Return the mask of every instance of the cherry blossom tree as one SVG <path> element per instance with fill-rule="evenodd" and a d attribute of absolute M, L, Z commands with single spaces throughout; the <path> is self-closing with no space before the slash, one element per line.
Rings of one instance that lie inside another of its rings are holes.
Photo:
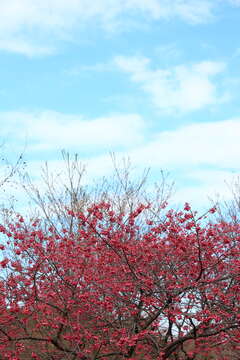
<path fill-rule="evenodd" d="M 110 202 L 91 203 L 84 211 L 64 209 L 76 225 L 66 229 L 61 226 L 42 226 L 40 219 L 30 223 L 19 215 L 16 222 L 0 227 L 2 243 L 0 247 L 2 253 L 0 290 L 0 358 L 12 360 L 27 359 L 45 359 L 116 360 L 129 359 L 133 360 L 196 359 L 240 359 L 240 225 L 233 222 L 211 223 L 211 213 L 215 212 L 214 208 L 201 217 L 187 203 L 182 211 L 166 210 L 163 218 L 148 218 L 152 204 L 140 204 L 129 211 L 117 211 Z"/>

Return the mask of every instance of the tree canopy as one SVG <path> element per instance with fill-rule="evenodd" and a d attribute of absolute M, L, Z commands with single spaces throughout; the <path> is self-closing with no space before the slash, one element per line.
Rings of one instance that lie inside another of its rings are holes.
<path fill-rule="evenodd" d="M 91 202 L 87 209 L 79 210 L 65 209 L 66 215 L 75 225 L 70 228 L 43 225 L 40 218 L 29 222 L 19 215 L 16 221 L 1 226 L 0 230 L 5 238 L 0 247 L 4 257 L 0 263 L 2 269 L 0 300 L 0 346 L 2 359 L 79 359 L 83 360 L 162 359 L 240 359 L 240 225 L 235 222 L 211 222 L 211 215 L 216 211 L 214 207 L 201 217 L 187 203 L 181 211 L 162 209 L 166 213 L 158 219 L 150 217 L 151 203 L 140 203 L 130 210 L 120 211 L 110 202 Z"/>

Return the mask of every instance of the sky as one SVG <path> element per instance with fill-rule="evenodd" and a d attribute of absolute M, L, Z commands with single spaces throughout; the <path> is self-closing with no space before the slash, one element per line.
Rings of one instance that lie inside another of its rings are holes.
<path fill-rule="evenodd" d="M 33 178 L 38 181 L 41 167 L 46 160 L 55 172 L 64 167 L 61 155 L 61 150 L 77 153 L 82 162 L 86 164 L 91 179 L 108 174 L 112 171 L 111 151 L 119 159 L 129 157 L 134 167 L 140 171 L 150 166 L 152 179 L 156 181 L 162 170 L 170 175 L 170 179 L 175 182 L 174 200 L 181 203 L 187 201 L 198 207 L 204 206 L 209 199 L 218 195 L 230 197 L 227 185 L 237 178 L 240 168 L 240 17 L 240 0 L 4 0 L 0 1 L 0 138 L 9 159 L 14 161 L 23 150 L 28 170 Z"/>

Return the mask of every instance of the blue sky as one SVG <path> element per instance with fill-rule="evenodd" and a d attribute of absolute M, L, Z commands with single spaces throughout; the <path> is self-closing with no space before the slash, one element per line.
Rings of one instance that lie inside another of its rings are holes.
<path fill-rule="evenodd" d="M 0 111 L 1 141 L 5 143 L 9 158 L 14 160 L 24 148 L 29 171 L 36 180 L 39 176 L 42 163 L 47 160 L 54 171 L 63 167 L 60 150 L 64 149 L 72 153 L 78 153 L 83 162 L 87 164 L 90 178 L 109 174 L 112 168 L 109 152 L 114 152 L 119 159 L 128 155 L 138 170 L 151 166 L 153 180 L 157 179 L 160 169 L 170 173 L 171 179 L 175 181 L 175 201 L 191 201 L 197 206 L 203 206 L 208 198 L 218 193 L 229 196 L 225 180 L 229 183 L 240 173 L 240 156 L 240 0 L 94 0 L 0 0 Z"/>

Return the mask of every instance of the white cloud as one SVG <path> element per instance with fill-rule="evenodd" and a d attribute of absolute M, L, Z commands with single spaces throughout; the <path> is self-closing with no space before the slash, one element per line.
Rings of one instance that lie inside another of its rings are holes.
<path fill-rule="evenodd" d="M 240 130 L 240 118 L 215 122 L 197 123 L 180 127 L 177 130 L 160 132 L 155 135 L 155 139 L 144 146 L 134 149 L 130 154 L 131 158 L 138 164 L 143 164 L 155 167 L 161 167 L 167 169 L 180 169 L 184 167 L 203 166 L 212 166 L 220 168 L 240 168 L 239 162 L 240 154 L 239 136 Z"/>
<path fill-rule="evenodd" d="M 170 206 L 182 206 L 186 201 L 191 203 L 194 208 L 202 211 L 211 207 L 212 203 L 211 201 L 217 201 L 219 195 L 221 200 L 228 200 L 232 198 L 232 194 L 227 185 L 232 183 L 236 174 L 229 170 L 209 169 L 206 168 L 190 171 L 187 167 L 182 167 L 175 176 L 170 173 L 169 185 L 173 179 L 175 184 L 170 202 Z M 86 166 L 86 172 L 82 179 L 82 185 L 88 185 L 93 184 L 94 179 L 98 184 L 102 176 L 108 177 L 113 174 L 113 164 L 109 155 L 102 155 L 100 156 L 94 156 L 88 159 L 84 158 L 82 160 L 82 164 Z M 57 183 L 56 186 L 64 184 L 67 180 L 66 173 L 66 167 L 63 161 L 59 160 L 60 161 L 49 161 L 49 171 L 55 175 L 59 174 L 56 178 Z M 35 183 L 39 189 L 44 190 L 43 182 L 39 180 L 40 171 L 42 163 L 38 161 L 34 162 L 30 162 L 28 168 L 33 178 L 38 179 Z M 136 172 L 130 174 L 133 176 L 135 175 L 139 177 L 144 167 L 151 165 L 144 163 L 136 167 L 136 163 L 132 157 L 130 157 L 131 162 Z M 146 190 L 152 193 L 154 192 L 153 181 L 151 184 L 151 178 L 149 178 L 150 182 Z M 157 171 L 155 171 L 154 183 L 162 180 Z M 127 153 L 117 153 L 116 157 L 118 161 Z M 151 170 L 160 170 L 160 163 L 159 166 L 152 167 Z"/>
<path fill-rule="evenodd" d="M 239 137 L 240 129 L 240 118 L 215 122 L 199 123 L 183 126 L 171 131 L 164 131 L 156 133 L 153 139 L 149 141 L 145 140 L 145 144 L 137 145 L 132 149 L 116 152 L 116 156 L 119 160 L 124 156 L 129 156 L 133 165 L 140 169 L 151 167 L 153 171 L 157 171 L 161 169 L 179 174 L 180 178 L 186 178 L 191 181 L 198 183 L 205 187 L 216 191 L 224 186 L 224 180 L 229 181 L 234 174 L 240 172 L 240 163 L 239 165 L 240 151 Z M 98 174 L 103 175 L 111 168 L 111 158 L 107 155 L 89 157 L 87 162 L 91 170 L 94 171 L 94 177 Z"/>
<path fill-rule="evenodd" d="M 205 22 L 212 18 L 214 6 L 210 0 L 104 0 L 96 0 L 94 1 L 84 0 L 1 0 L 0 5 L 0 48 L 8 51 L 24 53 L 29 56 L 42 54 L 44 49 L 49 49 L 49 39 L 73 37 L 77 29 L 90 24 L 99 26 L 107 31 L 115 29 L 121 30 L 131 17 L 135 22 L 142 23 L 138 16 L 144 16 L 146 20 L 152 20 L 169 19 L 177 17 L 187 22 L 192 24 Z M 17 46 L 15 43 L 17 42 L 21 43 Z M 34 41 L 31 39 L 40 39 Z M 50 50 L 45 53 L 51 52 Z"/>
<path fill-rule="evenodd" d="M 213 18 L 213 11 L 214 7 L 213 2 L 207 0 L 205 1 L 194 1 L 188 0 L 190 1 L 176 1 L 175 8 L 176 13 L 178 13 L 180 17 L 182 17 L 188 22 L 193 24 L 204 23 L 208 21 Z"/>
<path fill-rule="evenodd" d="M 157 174 L 160 169 L 170 171 L 171 177 L 175 176 L 177 192 L 173 197 L 173 201 L 181 203 L 185 201 L 191 201 L 197 207 L 207 206 L 209 197 L 215 199 L 217 193 L 226 198 L 230 196 L 225 180 L 230 183 L 233 176 L 240 172 L 239 160 L 240 156 L 239 134 L 240 130 L 240 117 L 222 121 L 197 123 L 183 126 L 171 131 L 157 131 L 150 140 L 146 138 L 146 125 L 140 117 L 136 115 L 115 116 L 95 119 L 87 121 L 81 117 L 61 114 L 52 112 L 33 113 L 0 113 L 0 122 L 2 126 L 2 135 L 8 137 L 9 141 L 14 142 L 15 146 L 24 140 L 26 134 L 28 134 L 28 144 L 27 151 L 38 150 L 42 157 L 42 150 L 60 149 L 64 148 L 71 152 L 78 152 L 81 160 L 87 165 L 87 176 L 84 181 L 85 185 L 100 176 L 108 176 L 113 170 L 111 158 L 107 153 L 108 147 L 112 147 L 118 160 L 128 155 L 135 169 L 141 171 L 145 168 L 151 167 L 152 173 Z M 30 161 L 29 168 L 31 174 L 38 182 L 42 161 Z M 49 168 L 56 174 L 64 170 L 64 162 L 56 160 L 49 161 Z M 92 151 L 85 153 L 89 146 Z"/>
<path fill-rule="evenodd" d="M 152 18 L 158 19 L 178 16 L 183 19 L 192 22 L 205 22 L 206 18 L 210 17 L 213 6 L 209 0 L 174 0 L 170 1 L 166 0 L 96 0 L 92 3 L 87 0 L 43 0 L 40 2 L 37 0 L 13 0 L 9 1 L 5 0 L 1 0 L 1 22 L 0 29 L 16 31 L 25 26 L 28 27 L 36 26 L 42 28 L 54 28 L 58 27 L 66 29 L 76 24 L 80 19 L 83 23 L 87 20 L 98 16 L 100 21 L 104 24 L 109 21 L 124 13 L 128 16 L 128 12 L 145 14 Z"/>
<path fill-rule="evenodd" d="M 204 209 L 211 205 L 210 199 L 217 200 L 217 194 L 226 200 L 230 199 L 232 195 L 228 188 L 227 183 L 231 184 L 233 177 L 240 173 L 240 166 L 239 162 L 240 154 L 239 136 L 240 130 L 240 118 L 223 121 L 193 124 L 181 127 L 173 131 L 165 131 L 157 133 L 154 139 L 145 143 L 145 145 L 137 146 L 132 150 L 116 153 L 116 157 L 120 159 L 124 156 L 129 156 L 130 160 L 134 167 L 140 171 L 146 168 L 150 167 L 155 176 L 161 169 L 167 172 L 170 171 L 171 178 L 175 180 L 176 186 L 176 191 L 173 195 L 171 204 L 182 204 L 187 201 L 191 202 L 196 208 Z M 99 176 L 108 175 L 112 169 L 110 157 L 106 155 L 90 157 L 87 162 L 89 171 L 89 179 Z"/>
<path fill-rule="evenodd" d="M 55 53 L 55 49 L 53 47 L 49 46 L 42 46 L 39 44 L 37 45 L 28 40 L 15 37 L 11 38 L 10 37 L 8 38 L 0 38 L 0 50 L 5 50 L 5 51 L 17 53 L 28 56 L 28 57 L 39 56 L 51 55 L 51 54 Z"/>
<path fill-rule="evenodd" d="M 182 65 L 167 69 L 156 69 L 152 70 L 150 67 L 150 59 L 143 57 L 135 57 L 117 56 L 114 60 L 117 67 L 124 72 L 129 73 L 131 81 L 139 84 L 143 91 L 150 95 L 153 103 L 159 110 L 168 112 L 175 111 L 187 112 L 200 109 L 206 106 L 218 103 L 227 99 L 226 95 L 219 95 L 218 87 L 212 78 L 223 71 L 226 65 L 222 62 L 206 61 L 190 65 Z"/>
<path fill-rule="evenodd" d="M 212 200 L 212 203 L 216 202 L 219 198 L 226 201 L 232 198 L 231 190 L 230 192 L 227 184 L 231 184 L 236 174 L 231 171 L 227 171 L 214 169 L 201 169 L 189 172 L 187 170 L 184 174 L 184 178 L 188 181 L 188 185 L 184 186 L 177 186 L 177 190 L 175 194 L 173 199 L 175 203 L 180 203 L 189 202 L 197 208 L 198 207 L 207 208 Z M 191 181 L 196 183 L 194 185 L 190 185 Z"/>
<path fill-rule="evenodd" d="M 117 150 L 120 155 L 128 154 L 137 166 L 171 169 L 177 170 L 183 168 L 203 166 L 210 166 L 222 169 L 229 169 L 240 168 L 239 162 L 240 154 L 239 136 L 240 132 L 240 118 L 211 122 L 201 122 L 180 126 L 174 130 L 164 131 L 154 131 L 146 137 L 147 122 L 137 114 L 115 115 L 90 119 L 86 119 L 79 115 L 72 115 L 49 111 L 31 113 L 27 112 L 0 112 L 1 136 L 16 145 L 27 141 L 27 148 L 31 150 L 38 150 L 65 149 L 82 153 L 82 149 L 90 149 L 92 154 L 98 153 L 102 154 L 109 150 Z"/>
<path fill-rule="evenodd" d="M 86 120 L 82 116 L 72 115 L 67 115 L 51 111 L 46 111 L 42 112 L 30 113 L 24 112 L 14 112 L 0 113 L 0 121 L 4 126 L 1 135 L 11 137 L 16 140 L 21 140 L 26 139 L 29 148 L 33 150 L 38 150 L 61 149 L 71 147 L 80 148 L 84 147 L 95 148 L 111 149 L 117 147 L 131 147 L 132 144 L 136 144 L 143 140 L 143 135 L 144 123 L 141 117 L 135 114 L 117 115 L 102 117 L 90 120 Z"/>

